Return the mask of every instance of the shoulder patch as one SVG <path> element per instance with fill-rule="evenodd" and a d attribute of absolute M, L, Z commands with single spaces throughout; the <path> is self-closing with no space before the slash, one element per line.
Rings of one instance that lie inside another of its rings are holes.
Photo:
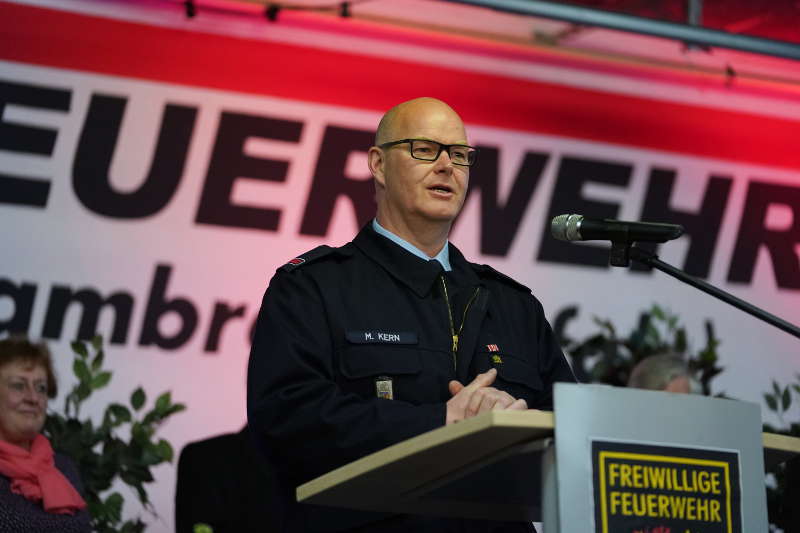
<path fill-rule="evenodd" d="M 300 267 L 308 264 L 328 255 L 341 252 L 339 248 L 335 248 L 325 245 L 321 245 L 303 254 L 291 259 L 277 269 L 280 272 L 290 272 Z"/>
<path fill-rule="evenodd" d="M 518 282 L 512 278 L 496 270 L 491 266 L 484 264 L 469 263 L 472 267 L 481 278 L 487 278 L 485 277 L 493 278 L 524 292 L 530 293 L 532 289 Z"/>

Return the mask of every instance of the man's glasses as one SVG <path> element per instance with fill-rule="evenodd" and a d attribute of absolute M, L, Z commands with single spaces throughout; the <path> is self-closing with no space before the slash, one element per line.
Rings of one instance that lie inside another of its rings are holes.
<path fill-rule="evenodd" d="M 463 166 L 471 166 L 475 163 L 477 154 L 477 149 L 471 146 L 459 144 L 446 145 L 436 141 L 421 139 L 402 139 L 381 144 L 378 148 L 386 148 L 404 143 L 408 143 L 411 156 L 416 159 L 427 161 L 436 161 L 444 150 L 446 150 L 453 164 Z"/>

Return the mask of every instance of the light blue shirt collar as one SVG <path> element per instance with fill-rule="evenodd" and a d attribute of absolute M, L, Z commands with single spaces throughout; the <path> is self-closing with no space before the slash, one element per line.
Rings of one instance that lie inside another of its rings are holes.
<path fill-rule="evenodd" d="M 421 250 L 407 241 L 396 235 L 390 231 L 382 227 L 377 221 L 377 219 L 373 219 L 372 228 L 379 234 L 387 238 L 416 256 L 426 260 L 437 260 L 442 266 L 445 271 L 452 271 L 449 259 L 449 243 L 447 240 L 442 249 L 435 257 L 431 258 Z"/>

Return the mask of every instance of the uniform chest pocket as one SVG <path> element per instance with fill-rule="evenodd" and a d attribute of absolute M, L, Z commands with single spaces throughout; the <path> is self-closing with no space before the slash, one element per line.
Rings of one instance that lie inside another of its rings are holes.
<path fill-rule="evenodd" d="M 340 369 L 343 376 L 349 379 L 355 379 L 385 375 L 389 376 L 418 374 L 421 370 L 420 355 L 418 349 L 400 346 L 363 344 L 359 345 L 347 346 L 342 350 L 340 358 Z"/>
<path fill-rule="evenodd" d="M 503 354 L 502 363 L 496 365 L 499 379 L 528 387 L 534 390 L 541 391 L 543 388 L 542 380 L 536 368 L 527 361 L 511 356 L 507 354 Z"/>
<path fill-rule="evenodd" d="M 420 393 L 418 379 L 422 371 L 422 365 L 420 353 L 416 347 L 392 345 L 376 345 L 363 344 L 359 345 L 349 345 L 341 349 L 339 363 L 341 376 L 337 383 L 344 392 L 354 393 L 363 398 L 378 398 L 396 400 L 414 401 Z"/>
<path fill-rule="evenodd" d="M 529 407 L 534 408 L 538 405 L 545 391 L 541 377 L 535 367 L 528 361 L 514 356 L 504 352 L 500 357 L 499 362 L 494 362 L 493 366 L 497 369 L 498 373 L 494 386 L 507 392 L 517 399 L 521 398 L 525 399 Z M 486 356 L 491 362 L 493 358 L 497 361 L 498 354 L 487 353 Z"/>

